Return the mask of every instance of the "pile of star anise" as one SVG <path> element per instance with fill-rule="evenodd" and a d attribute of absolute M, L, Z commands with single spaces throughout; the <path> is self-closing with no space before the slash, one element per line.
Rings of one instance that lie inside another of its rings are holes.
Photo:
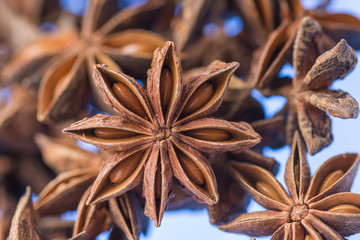
<path fill-rule="evenodd" d="M 147 230 L 150 218 L 158 228 L 166 211 L 207 208 L 211 224 L 224 231 L 289 240 L 342 239 L 360 232 L 360 194 L 351 193 L 350 189 L 360 163 L 360 155 L 353 153 L 340 154 L 325 161 L 311 177 L 306 153 L 315 155 L 333 141 L 330 116 L 345 119 L 358 118 L 359 108 L 357 101 L 347 93 L 332 87 L 334 80 L 345 78 L 355 67 L 357 59 L 354 49 L 360 49 L 360 20 L 350 15 L 327 12 L 329 1 L 320 1 L 315 9 L 305 9 L 298 0 L 88 0 L 84 12 L 77 15 L 69 12 L 61 0 L 0 0 L 0 239 L 94 239 L 103 232 L 109 231 L 109 239 L 138 239 Z M 291 145 L 291 152 L 285 168 L 285 189 L 274 176 L 280 167 L 276 160 L 262 155 L 265 146 L 276 149 Z M 287 99 L 285 106 L 271 118 L 266 118 L 263 107 L 252 95 L 255 90 L 266 97 L 281 96 Z M 246 212 L 251 197 L 267 210 L 257 212 Z M 62 214 L 76 210 L 76 222 L 65 221 Z M 238 25 L 231 29 L 227 23 L 231 20 L 242 21 L 243 29 Z M 284 67 L 292 66 L 295 74 L 283 74 Z"/>

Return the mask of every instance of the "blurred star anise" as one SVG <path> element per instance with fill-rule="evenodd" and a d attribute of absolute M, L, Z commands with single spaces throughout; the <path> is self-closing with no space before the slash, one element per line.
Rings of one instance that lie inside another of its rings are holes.
<path fill-rule="evenodd" d="M 34 205 L 36 212 L 42 217 L 49 215 L 60 214 L 77 208 L 78 212 L 78 216 L 74 224 L 73 233 L 73 237 L 83 237 L 80 239 L 93 239 L 99 234 L 112 228 L 118 228 L 118 231 L 110 233 L 114 236 L 121 236 L 125 235 L 127 239 L 138 239 L 141 232 L 147 230 L 148 220 L 143 213 L 143 205 L 138 195 L 134 192 L 128 192 L 117 198 L 110 199 L 109 201 L 94 205 L 88 206 L 85 204 L 90 192 L 90 187 L 97 175 L 100 169 L 101 158 L 103 154 L 99 154 L 87 151 L 77 146 L 74 141 L 65 141 L 65 139 L 56 139 L 50 138 L 44 135 L 37 135 L 36 141 L 40 146 L 45 160 L 55 171 L 60 172 L 58 176 L 48 183 L 48 184 L 39 195 L 38 201 Z M 50 154 L 51 149 L 53 154 Z"/>
<path fill-rule="evenodd" d="M 292 152 L 286 165 L 285 176 L 285 182 L 288 188 L 290 196 L 270 172 L 260 167 L 251 164 L 231 162 L 233 173 L 241 184 L 257 202 L 268 210 L 244 214 L 227 224 L 218 227 L 226 231 L 248 234 L 252 236 L 261 236 L 272 235 L 272 239 L 344 239 L 343 236 L 355 234 L 360 232 L 360 195 L 349 192 L 354 177 L 360 164 L 359 155 L 350 153 L 338 155 L 328 160 L 322 164 L 311 179 L 304 146 L 298 133 L 296 131 L 292 147 Z"/>
<path fill-rule="evenodd" d="M 236 123 L 207 117 L 219 107 L 222 101 L 228 85 L 230 76 L 237 67 L 238 63 L 232 63 L 214 62 L 201 74 L 192 78 L 184 86 L 182 82 L 182 71 L 177 51 L 173 42 L 167 42 L 164 47 L 155 51 L 152 66 L 148 73 L 147 92 L 132 78 L 122 73 L 102 65 L 96 65 L 95 70 L 95 77 L 98 85 L 104 94 L 104 101 L 116 111 L 121 116 L 110 116 L 99 114 L 91 118 L 80 121 L 65 129 L 64 133 L 69 134 L 73 137 L 93 144 L 100 148 L 115 152 L 105 163 L 93 186 L 88 203 L 93 204 L 118 196 L 131 189 L 143 181 L 144 194 L 146 199 L 145 214 L 154 220 L 155 225 L 159 226 L 171 194 L 171 186 L 173 175 L 192 193 L 197 201 L 213 205 L 218 200 L 217 187 L 214 174 L 208 161 L 198 150 L 206 152 L 219 152 L 246 149 L 261 141 L 259 135 L 245 122 Z"/>
<path fill-rule="evenodd" d="M 12 220 L 10 231 L 8 238 L 9 240 L 26 239 L 39 240 L 41 239 L 35 225 L 36 223 L 37 216 L 33 208 L 32 199 L 32 192 L 30 187 L 28 186 L 24 195 L 20 199 L 16 208 L 14 216 Z"/>
<path fill-rule="evenodd" d="M 87 85 L 94 86 L 91 71 L 94 64 L 103 63 L 118 69 L 121 67 L 134 74 L 145 75 L 146 70 L 150 64 L 153 51 L 164 44 L 165 40 L 159 34 L 140 29 L 129 29 L 119 32 L 118 29 L 123 29 L 134 22 L 135 18 L 140 23 L 146 22 L 146 14 L 160 7 L 163 1 L 153 0 L 137 8 L 130 7 L 113 14 L 116 9 L 116 1 L 90 0 L 82 20 L 81 31 L 69 31 L 53 37 L 45 38 L 31 44 L 17 55 L 6 67 L 2 74 L 2 78 L 21 81 L 25 78 L 30 78 L 36 82 L 38 78 L 42 77 L 38 96 L 39 98 L 37 115 L 38 121 L 59 121 L 77 114 L 86 96 L 85 90 Z M 94 95 L 96 99 L 96 91 L 94 87 Z"/>

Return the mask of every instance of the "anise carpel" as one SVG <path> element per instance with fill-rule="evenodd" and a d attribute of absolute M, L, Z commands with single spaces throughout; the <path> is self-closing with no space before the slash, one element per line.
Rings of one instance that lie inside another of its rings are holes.
<path fill-rule="evenodd" d="M 295 70 L 295 77 L 290 81 L 288 77 L 279 78 L 266 90 L 272 94 L 278 94 L 287 97 L 288 101 L 286 108 L 288 108 L 286 128 L 286 133 L 289 144 L 292 140 L 294 130 L 299 129 L 310 154 L 315 154 L 332 142 L 331 127 L 330 119 L 327 114 L 336 117 L 345 119 L 350 118 L 357 118 L 359 111 L 359 107 L 357 101 L 347 93 L 340 90 L 333 90 L 329 88 L 335 80 L 344 78 L 354 67 L 357 61 L 356 55 L 353 49 L 349 46 L 345 40 L 341 40 L 335 47 L 323 53 L 324 49 L 321 39 L 322 31 L 320 25 L 315 21 L 307 17 L 302 19 L 301 24 L 297 32 L 293 48 L 293 66 Z"/>
<path fill-rule="evenodd" d="M 222 101 L 231 75 L 239 63 L 232 63 L 214 62 L 201 74 L 192 78 L 187 84 L 183 85 L 182 80 L 182 72 L 179 57 L 174 43 L 168 41 L 164 47 L 155 51 L 151 68 L 148 72 L 147 92 L 142 88 L 134 79 L 122 73 L 102 65 L 96 65 L 94 74 L 97 84 L 104 94 L 104 101 L 116 111 L 121 116 L 109 116 L 101 114 L 80 121 L 65 129 L 64 133 L 68 134 L 75 138 L 91 143 L 102 149 L 115 152 L 104 162 L 103 167 L 94 184 L 88 201 L 89 205 L 121 195 L 143 181 L 143 192 L 146 199 L 145 214 L 154 220 L 155 225 L 159 226 L 168 201 L 171 195 L 171 184 L 173 176 L 192 193 L 196 200 L 209 204 L 215 204 L 218 199 L 215 177 L 209 162 L 199 151 L 210 152 L 219 152 L 246 149 L 254 145 L 260 141 L 260 136 L 245 122 L 232 122 L 206 117 L 217 109 Z"/>
<path fill-rule="evenodd" d="M 257 202 L 268 210 L 244 214 L 227 224 L 218 227 L 222 230 L 248 234 L 254 236 L 261 236 L 272 235 L 272 239 L 294 239 L 298 240 L 309 239 L 341 239 L 345 236 L 352 235 L 360 232 L 360 195 L 349 192 L 360 162 L 358 154 L 349 153 L 338 155 L 328 160 L 322 164 L 311 178 L 306 156 L 305 148 L 299 135 L 295 132 L 291 155 L 286 165 L 285 180 L 290 196 L 282 186 L 271 173 L 257 166 L 245 163 L 231 163 L 233 173 L 240 183 Z"/>

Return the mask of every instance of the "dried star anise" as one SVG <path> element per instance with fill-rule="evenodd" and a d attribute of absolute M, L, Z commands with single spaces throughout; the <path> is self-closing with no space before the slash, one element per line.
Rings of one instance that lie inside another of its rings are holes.
<path fill-rule="evenodd" d="M 27 77 L 36 79 L 42 76 L 38 97 L 38 106 L 37 117 L 39 121 L 56 121 L 71 117 L 77 114 L 86 96 L 85 90 L 88 85 L 93 87 L 95 99 L 97 97 L 96 90 L 91 76 L 92 66 L 97 63 L 103 63 L 118 69 L 123 68 L 134 74 L 144 75 L 150 63 L 153 51 L 164 44 L 165 40 L 158 34 L 141 29 L 129 29 L 117 32 L 121 25 L 131 24 L 137 17 L 138 22 L 144 22 L 141 17 L 161 6 L 162 2 L 153 0 L 137 8 L 130 7 L 112 15 L 103 15 L 108 13 L 109 9 L 113 12 L 115 8 L 115 1 L 93 0 L 89 2 L 82 21 L 81 32 L 73 31 L 53 37 L 43 39 L 31 44 L 17 55 L 5 68 L 2 74 L 3 78 L 21 79 Z"/>
<path fill-rule="evenodd" d="M 305 141 L 309 153 L 313 155 L 328 145 L 332 142 L 331 127 L 331 122 L 326 113 L 332 116 L 345 119 L 348 118 L 357 118 L 359 111 L 359 106 L 355 99 L 348 94 L 340 90 L 330 90 L 329 87 L 335 80 L 344 78 L 354 67 L 357 61 L 356 55 L 353 49 L 347 44 L 345 40 L 341 40 L 335 47 L 321 54 L 324 48 L 320 40 L 322 32 L 320 25 L 315 21 L 308 17 L 302 19 L 301 24 L 296 36 L 293 49 L 293 64 L 295 71 L 295 76 L 291 81 L 287 77 L 277 79 L 268 90 L 273 94 L 279 94 L 287 97 L 288 101 L 286 107 L 288 110 L 286 128 L 286 136 L 289 143 L 292 141 L 293 134 L 296 129 L 300 129 L 301 134 Z"/>
<path fill-rule="evenodd" d="M 331 14 L 323 10 L 315 9 L 305 11 L 298 0 L 290 0 L 288 1 L 282 1 L 281 5 L 283 9 L 282 11 L 283 19 L 280 25 L 269 35 L 267 40 L 263 47 L 255 53 L 253 62 L 252 71 L 250 78 L 254 85 L 260 88 L 268 86 L 272 80 L 276 77 L 283 65 L 291 60 L 291 49 L 297 33 L 297 29 L 303 24 L 301 18 L 305 17 L 306 18 L 310 17 L 319 23 L 320 26 L 324 29 L 324 33 L 316 37 L 321 38 L 324 50 L 327 50 L 331 48 L 342 39 L 347 40 L 355 49 L 359 49 L 360 45 L 358 40 L 360 32 L 360 20 L 353 16 L 346 14 Z"/>
<path fill-rule="evenodd" d="M 147 219 L 143 213 L 143 207 L 137 194 L 133 192 L 128 192 L 117 198 L 111 199 L 107 202 L 89 206 L 85 204 L 90 192 L 90 187 L 98 173 L 101 160 L 101 155 L 84 150 L 79 147 L 73 142 L 50 138 L 43 135 L 38 135 L 36 141 L 40 145 L 43 155 L 46 160 L 55 171 L 60 172 L 58 176 L 47 185 L 39 195 L 38 201 L 34 205 L 36 212 L 42 217 L 49 215 L 65 213 L 66 211 L 78 209 L 78 216 L 73 229 L 73 239 L 77 239 L 76 237 L 83 239 L 93 239 L 100 233 L 110 229 L 111 223 L 113 228 L 120 228 L 111 235 L 125 235 L 127 239 L 138 239 L 141 232 L 145 231 L 147 227 Z M 49 150 L 53 150 L 54 155 L 49 154 Z M 57 152 L 65 152 L 66 154 L 57 154 Z"/>
<path fill-rule="evenodd" d="M 285 176 L 285 182 L 288 188 L 290 196 L 270 172 L 260 167 L 251 164 L 231 162 L 233 173 L 240 183 L 257 202 L 268 210 L 264 211 L 244 214 L 227 224 L 218 227 L 223 230 L 232 232 L 243 233 L 254 236 L 261 236 L 272 235 L 272 239 L 344 239 L 343 236 L 355 234 L 360 232 L 360 195 L 349 192 L 354 177 L 360 164 L 359 155 L 350 153 L 338 155 L 328 160 L 322 164 L 311 179 L 304 145 L 297 131 L 292 146 L 292 152 L 286 165 Z"/>
<path fill-rule="evenodd" d="M 32 193 L 31 188 L 28 186 L 25 193 L 21 198 L 18 203 L 14 216 L 12 220 L 10 231 L 8 238 L 10 240 L 25 239 L 29 239 L 34 240 L 41 239 L 35 225 L 36 215 L 33 209 L 32 201 L 31 197 Z"/>
<path fill-rule="evenodd" d="M 95 70 L 95 77 L 97 84 L 104 93 L 104 101 L 122 116 L 109 116 L 102 114 L 80 121 L 65 129 L 64 133 L 69 134 L 73 137 L 93 144 L 100 148 L 115 152 L 105 163 L 93 186 L 88 203 L 93 204 L 118 196 L 131 189 L 143 181 L 144 194 L 146 199 L 145 214 L 154 220 L 155 225 L 159 226 L 168 201 L 171 195 L 171 184 L 173 176 L 192 193 L 198 201 L 209 204 L 215 204 L 218 199 L 215 177 L 209 162 L 199 151 L 210 152 L 219 152 L 246 149 L 261 141 L 259 135 L 247 124 L 243 122 L 236 123 L 207 117 L 219 107 L 223 99 L 231 75 L 238 65 L 237 63 L 214 62 L 201 74 L 192 78 L 183 86 L 182 81 L 182 73 L 179 56 L 173 42 L 167 42 L 164 47 L 155 51 L 152 66 L 148 73 L 147 92 L 132 78 L 122 73 L 102 65 L 96 65 Z"/>

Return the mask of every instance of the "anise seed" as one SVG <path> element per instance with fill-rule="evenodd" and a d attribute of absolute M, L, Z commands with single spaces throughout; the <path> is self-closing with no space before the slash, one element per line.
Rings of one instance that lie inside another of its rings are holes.
<path fill-rule="evenodd" d="M 122 83 L 118 82 L 114 84 L 113 83 L 112 89 L 115 95 L 121 104 L 136 114 L 144 118 L 146 118 L 146 113 L 143 107 L 136 96 L 131 90 L 129 90 L 131 89 Z"/>
<path fill-rule="evenodd" d="M 94 134 L 96 137 L 108 139 L 118 139 L 130 137 L 135 135 L 135 133 L 128 131 L 119 129 L 109 128 L 98 128 L 94 129 Z"/>
<path fill-rule="evenodd" d="M 183 110 L 182 114 L 184 115 L 188 115 L 194 112 L 199 109 L 206 104 L 213 95 L 214 91 L 214 88 L 212 84 L 205 82 L 197 88 L 187 102 Z"/>
<path fill-rule="evenodd" d="M 131 43 L 133 44 L 128 44 L 120 48 L 119 49 L 120 52 L 125 55 L 132 55 L 142 53 L 151 53 L 154 51 L 153 47 L 148 46 L 148 45 L 137 43 Z"/>
<path fill-rule="evenodd" d="M 200 186 L 205 182 L 204 176 L 203 175 L 198 166 L 186 155 L 180 152 L 178 154 L 178 158 L 184 171 L 191 181 Z"/>
<path fill-rule="evenodd" d="M 334 171 L 327 175 L 327 176 L 322 182 L 319 188 L 318 193 L 320 193 L 324 191 L 332 185 L 344 175 L 344 172 L 340 169 L 335 171 Z"/>
<path fill-rule="evenodd" d="M 156 198 L 161 198 L 162 183 L 161 174 L 161 164 L 159 160 L 158 163 L 157 167 L 158 167 L 155 174 L 155 194 Z"/>
<path fill-rule="evenodd" d="M 343 204 L 336 206 L 328 210 L 329 212 L 342 213 L 349 213 L 360 214 L 360 208 L 356 206 L 349 204 Z"/>
<path fill-rule="evenodd" d="M 171 71 L 167 68 L 164 68 L 162 71 L 160 78 L 160 91 L 161 103 L 162 109 L 164 114 L 165 113 L 169 103 L 171 97 L 173 85 L 173 80 Z"/>
<path fill-rule="evenodd" d="M 256 181 L 255 187 L 259 192 L 270 198 L 279 202 L 284 203 L 283 199 L 281 197 L 271 185 L 265 182 L 259 181 L 257 183 Z"/>
<path fill-rule="evenodd" d="M 206 128 L 202 129 L 198 129 L 187 132 L 186 135 L 190 136 L 197 139 L 208 141 L 224 141 L 229 139 L 230 138 L 230 134 L 226 131 L 221 129 L 217 129 Z"/>
<path fill-rule="evenodd" d="M 109 175 L 109 178 L 112 183 L 119 183 L 126 179 L 136 168 L 138 165 L 143 155 L 143 154 L 142 150 L 131 155 L 122 161 L 113 168 Z"/>

